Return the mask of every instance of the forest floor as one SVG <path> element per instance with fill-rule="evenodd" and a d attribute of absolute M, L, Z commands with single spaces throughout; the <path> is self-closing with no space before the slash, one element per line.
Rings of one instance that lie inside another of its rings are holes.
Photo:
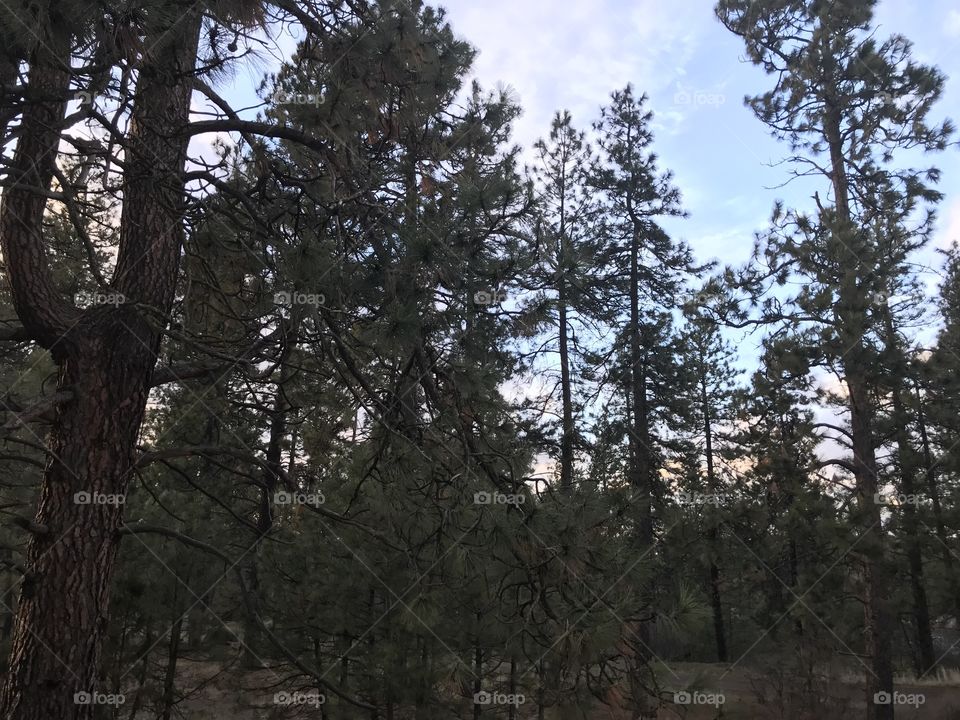
<path fill-rule="evenodd" d="M 689 692 L 691 704 L 667 705 L 660 710 L 660 720 L 856 720 L 865 717 L 866 698 L 862 684 L 852 677 L 824 679 L 810 685 L 787 676 L 772 666 L 763 670 L 739 667 L 729 670 L 723 664 L 671 663 L 669 672 L 665 672 L 661 682 L 671 691 Z M 315 696 L 308 688 L 295 696 L 286 678 L 270 670 L 239 671 L 236 667 L 224 668 L 221 663 L 181 660 L 177 686 L 181 689 L 195 689 L 177 705 L 180 716 L 192 720 L 295 720 L 299 718 L 324 718 Z M 897 684 L 896 720 L 960 720 L 960 674 L 953 673 L 936 681 Z M 630 720 L 630 713 L 600 704 L 596 708 L 573 711 L 563 717 L 587 720 Z M 536 718 L 536 708 L 529 698 L 517 714 L 518 720 Z M 335 720 L 369 716 L 360 710 L 327 712 Z M 508 717 L 505 707 L 488 706 L 481 717 L 489 719 Z M 461 716 L 442 711 L 436 720 L 459 720 Z M 462 719 L 472 718 L 469 701 L 465 700 Z M 284 690 L 286 705 L 275 703 L 275 694 Z M 154 710 L 138 713 L 138 720 L 155 717 Z M 556 711 L 547 711 L 547 720 L 560 720 Z M 723 705 L 709 704 L 719 694 L 723 695 Z M 406 713 L 398 712 L 395 720 L 407 720 Z"/>

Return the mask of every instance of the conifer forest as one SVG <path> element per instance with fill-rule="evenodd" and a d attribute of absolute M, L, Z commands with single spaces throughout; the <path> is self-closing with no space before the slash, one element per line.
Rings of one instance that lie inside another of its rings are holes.
<path fill-rule="evenodd" d="M 960 10 L 941 0 L 99 0 L 0 0 L 0 720 L 960 720 L 960 134 Z"/>

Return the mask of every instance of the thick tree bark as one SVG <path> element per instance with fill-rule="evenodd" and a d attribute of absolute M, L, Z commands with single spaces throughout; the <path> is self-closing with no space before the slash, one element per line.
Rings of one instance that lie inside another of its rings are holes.
<path fill-rule="evenodd" d="M 2 699 L 0 716 L 7 720 L 58 717 L 92 718 L 93 706 L 74 705 L 74 693 L 94 692 L 101 640 L 106 631 L 110 578 L 117 550 L 122 508 L 120 504 L 79 504 L 75 499 L 77 492 L 100 498 L 124 496 L 146 396 L 145 382 L 152 364 L 149 359 L 132 358 L 130 352 L 118 352 L 116 337 L 127 336 L 140 319 L 127 316 L 105 326 L 99 313 L 86 316 L 78 327 L 85 336 L 79 351 L 74 347 L 60 371 L 60 385 L 76 388 L 77 399 L 59 411 L 51 449 L 51 458 L 44 476 L 36 520 L 47 532 L 30 540 L 27 555 L 27 574 L 23 585 L 7 683 Z M 141 325 L 134 343 L 150 339 Z"/>
<path fill-rule="evenodd" d="M 6 146 L 8 124 L 17 114 L 16 105 L 13 101 L 19 91 L 17 85 L 19 64 L 23 60 L 8 50 L 0 50 L 0 137 Z"/>
<path fill-rule="evenodd" d="M 48 190 L 56 159 L 58 128 L 67 92 L 69 39 L 52 37 L 37 50 L 52 56 L 34 58 L 29 81 L 53 99 L 26 107 L 13 168 L 23 187 L 7 189 L 0 212 L 0 233 L 16 309 L 23 325 L 40 344 L 51 349 L 59 367 L 58 390 L 72 389 L 73 400 L 58 407 L 36 517 L 37 532 L 30 540 L 7 681 L 0 697 L 0 717 L 6 720 L 92 719 L 95 705 L 75 703 L 75 694 L 95 692 L 101 643 L 107 627 L 110 584 L 122 520 L 122 504 L 112 502 L 125 495 L 160 341 L 159 319 L 170 313 L 182 240 L 183 183 L 190 91 L 200 25 L 198 11 L 184 13 L 175 27 L 150 27 L 144 45 L 150 49 L 139 66 L 139 81 L 125 151 L 125 185 L 117 268 L 112 287 L 127 300 L 122 305 L 92 307 L 82 313 L 58 296 L 48 270 L 41 233 L 44 198 L 32 190 Z M 92 502 L 79 503 L 77 493 L 88 493 Z"/>
<path fill-rule="evenodd" d="M 42 235 L 42 223 L 47 201 L 43 193 L 49 190 L 56 167 L 61 128 L 69 92 L 70 36 L 49 28 L 39 28 L 42 37 L 29 61 L 28 92 L 33 101 L 24 105 L 15 154 L 9 169 L 9 186 L 5 188 L 0 209 L 0 237 L 13 304 L 27 337 L 58 354 L 58 342 L 79 314 L 56 290 L 49 267 Z"/>

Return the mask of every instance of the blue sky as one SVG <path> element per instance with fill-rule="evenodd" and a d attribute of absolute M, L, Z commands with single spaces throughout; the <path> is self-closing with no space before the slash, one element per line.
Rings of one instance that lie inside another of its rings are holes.
<path fill-rule="evenodd" d="M 788 179 L 786 168 L 769 166 L 785 156 L 788 148 L 769 137 L 765 128 L 743 104 L 743 97 L 770 88 L 770 77 L 743 60 L 742 43 L 714 19 L 711 0 L 493 0 L 445 0 L 453 30 L 479 48 L 474 74 L 483 85 L 508 84 L 515 89 L 525 112 L 515 129 L 516 141 L 527 147 L 546 131 L 555 109 L 569 108 L 577 124 L 586 129 L 611 91 L 629 82 L 648 95 L 655 115 L 655 148 L 663 167 L 673 170 L 690 218 L 664 222 L 673 235 L 689 241 L 700 260 L 714 259 L 738 265 L 748 258 L 754 231 L 764 228 L 776 198 L 804 207 L 811 193 L 810 186 L 777 187 Z M 876 15 L 880 38 L 899 31 L 913 41 L 915 59 L 937 65 L 948 77 L 947 91 L 935 117 L 949 116 L 960 123 L 960 9 L 947 0 L 882 0 Z M 942 247 L 960 236 L 960 151 L 954 147 L 932 159 L 944 172 L 941 187 L 945 197 L 940 209 L 935 244 Z"/>

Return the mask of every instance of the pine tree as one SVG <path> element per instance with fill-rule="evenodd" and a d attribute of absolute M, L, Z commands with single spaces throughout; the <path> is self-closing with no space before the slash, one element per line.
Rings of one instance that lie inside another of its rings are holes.
<path fill-rule="evenodd" d="M 549 136 L 534 145 L 538 160 L 534 170 L 536 180 L 538 204 L 537 244 L 542 248 L 540 280 L 542 290 L 550 295 L 552 324 L 556 329 L 556 354 L 558 359 L 560 407 L 559 473 L 560 487 L 567 492 L 572 491 L 577 448 L 581 445 L 578 417 L 582 400 L 574 396 L 585 375 L 583 367 L 591 364 L 588 340 L 598 313 L 594 294 L 605 265 L 602 240 L 596 233 L 597 201 L 587 182 L 594 155 L 582 131 L 575 130 L 570 113 L 558 112 L 553 119 Z"/>
<path fill-rule="evenodd" d="M 943 86 L 942 74 L 910 60 L 910 42 L 897 35 L 880 44 L 870 35 L 873 2 L 865 0 L 837 5 L 815 1 L 790 3 L 721 0 L 716 13 L 725 26 L 744 40 L 750 60 L 778 78 L 776 88 L 747 101 L 757 117 L 791 145 L 796 171 L 821 175 L 833 196 L 826 207 L 819 199 L 816 214 L 774 212 L 775 229 L 758 249 L 755 276 L 760 283 L 769 278 L 781 284 L 796 273 L 811 283 L 793 302 L 794 311 L 771 299 L 765 307 L 766 320 L 820 323 L 823 358 L 840 369 L 847 389 L 853 457 L 849 467 L 856 480 L 857 507 L 852 518 L 863 534 L 857 550 L 862 566 L 866 651 L 871 659 L 868 697 L 871 717 L 885 720 L 893 717 L 892 705 L 873 702 L 874 694 L 893 692 L 892 611 L 886 591 L 890 568 L 880 509 L 873 499 L 879 488 L 877 460 L 876 408 L 871 398 L 871 373 L 877 358 L 871 343 L 872 320 L 869 301 L 884 283 L 875 243 L 863 226 L 869 215 L 877 177 L 883 178 L 887 196 L 896 195 L 900 207 L 931 200 L 926 185 L 937 173 L 895 169 L 889 165 L 897 151 L 907 148 L 943 149 L 952 128 L 948 123 L 930 126 L 927 117 Z M 826 164 L 817 163 L 817 156 L 826 154 Z"/>
<path fill-rule="evenodd" d="M 689 361 L 695 380 L 691 401 L 696 410 L 692 414 L 700 424 L 696 454 L 698 466 L 703 468 L 708 506 L 723 506 L 730 493 L 717 468 L 718 461 L 723 455 L 719 442 L 723 427 L 729 433 L 734 420 L 732 404 L 735 385 L 735 372 L 731 364 L 733 352 L 721 335 L 720 327 L 699 308 L 691 304 L 686 308 L 688 321 L 686 345 L 689 349 Z M 719 526 L 712 525 L 707 528 L 708 556 L 708 593 L 710 600 L 718 661 L 725 662 L 729 659 L 722 595 L 722 577 L 719 565 L 724 553 L 720 542 L 721 534 Z M 694 298 L 706 298 L 705 290 Z"/>
<path fill-rule="evenodd" d="M 960 569 L 955 564 L 955 549 L 951 539 L 956 527 L 956 520 L 945 506 L 951 493 L 950 481 L 955 478 L 958 466 L 956 446 L 960 431 L 955 412 L 960 395 L 957 371 L 960 366 L 960 320 L 956 314 L 960 297 L 960 254 L 955 244 L 945 252 L 945 275 L 940 289 L 939 314 L 942 319 L 942 327 L 933 349 L 926 358 L 918 358 L 916 362 L 914 402 L 916 413 L 926 490 L 931 502 L 933 533 L 937 539 L 936 547 L 942 560 L 948 604 L 954 616 L 960 617 Z"/>
<path fill-rule="evenodd" d="M 611 279 L 617 292 L 613 313 L 624 329 L 618 333 L 615 351 L 623 368 L 618 368 L 627 400 L 625 424 L 629 450 L 629 473 L 636 524 L 636 554 L 648 552 L 654 547 L 656 518 L 655 505 L 663 500 L 660 488 L 660 459 L 656 435 L 659 401 L 671 395 L 655 392 L 664 372 L 671 374 L 673 337 L 669 329 L 671 305 L 665 298 L 676 297 L 692 264 L 690 249 L 674 240 L 656 223 L 659 216 L 682 215 L 679 191 L 673 186 L 671 173 L 659 170 L 656 156 L 652 151 L 651 112 L 645 108 L 646 96 L 636 97 L 630 85 L 612 94 L 610 105 L 601 109 L 601 117 L 595 124 L 599 157 L 589 182 L 602 198 L 604 234 L 612 268 Z M 635 658 L 645 662 L 651 645 L 653 589 L 643 588 L 647 609 L 640 613 L 651 617 L 640 625 Z M 650 704 L 648 699 L 637 697 L 634 702 Z M 652 707 L 641 711 L 650 715 Z"/>
<path fill-rule="evenodd" d="M 128 302 L 83 313 L 56 290 L 41 239 L 46 197 L 56 171 L 57 152 L 69 94 L 72 36 L 73 25 L 61 17 L 46 17 L 37 29 L 41 40 L 30 60 L 29 87 L 46 99 L 25 108 L 21 115 L 17 148 L 10 168 L 20 187 L 4 193 L 0 217 L 0 231 L 15 308 L 28 336 L 50 351 L 60 368 L 59 387 L 72 389 L 75 400 L 64 408 L 53 431 L 51 448 L 58 461 L 47 466 L 36 517 L 37 526 L 46 530 L 33 536 L 27 556 L 27 573 L 38 580 L 19 604 L 9 673 L 0 702 L 0 713 L 10 718 L 91 717 L 92 705 L 76 709 L 74 692 L 93 692 L 109 597 L 110 578 L 116 555 L 121 509 L 118 505 L 90 506 L 74 504 L 73 493 L 87 491 L 118 497 L 126 492 L 161 333 L 141 308 L 150 308 L 162 317 L 170 311 L 182 238 L 183 193 L 189 99 L 201 23 L 201 12 L 175 13 L 180 28 L 171 34 L 172 14 L 155 9 L 143 31 L 154 53 L 140 66 L 127 144 L 126 179 L 114 287 Z M 169 78 L 170 68 L 182 68 L 179 78 Z M 65 606 L 64 596 L 77 599 Z M 129 341 L 116 342 L 120 333 Z"/>
<path fill-rule="evenodd" d="M 604 198 L 604 232 L 612 245 L 617 269 L 625 277 L 627 316 L 625 333 L 628 363 L 627 373 L 632 410 L 629 437 L 631 457 L 631 482 L 636 489 L 639 508 L 639 536 L 642 546 L 649 547 L 653 541 L 653 500 L 656 471 L 650 427 L 652 414 L 649 408 L 647 368 L 659 349 L 645 336 L 645 326 L 663 306 L 662 298 L 676 297 L 685 273 L 691 271 L 690 249 L 673 241 L 655 222 L 658 216 L 681 215 L 679 191 L 672 185 L 671 173 L 659 171 L 650 147 L 653 138 L 649 127 L 653 114 L 644 108 L 646 97 L 636 98 L 628 85 L 624 90 L 613 93 L 611 105 L 602 109 L 601 118 L 596 124 L 600 159 L 591 182 Z"/>

